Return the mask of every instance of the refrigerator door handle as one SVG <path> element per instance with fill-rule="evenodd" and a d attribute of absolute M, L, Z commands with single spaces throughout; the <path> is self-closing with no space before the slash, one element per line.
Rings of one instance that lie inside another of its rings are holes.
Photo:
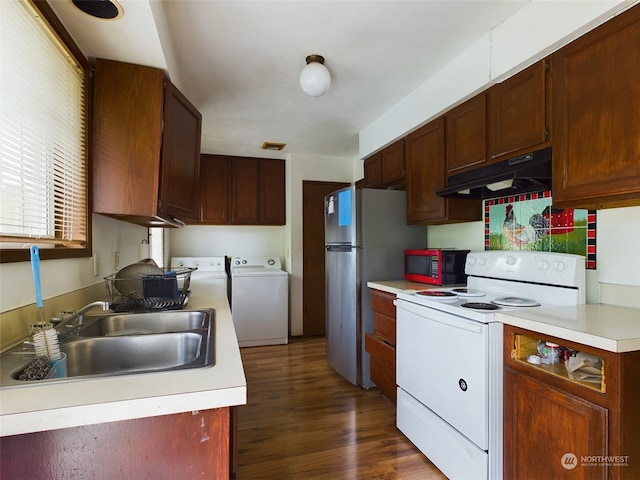
<path fill-rule="evenodd" d="M 325 245 L 325 247 L 326 251 L 331 252 L 350 252 L 355 249 L 360 249 L 364 248 L 360 245 L 342 244 L 328 244 L 330 245 Z"/>

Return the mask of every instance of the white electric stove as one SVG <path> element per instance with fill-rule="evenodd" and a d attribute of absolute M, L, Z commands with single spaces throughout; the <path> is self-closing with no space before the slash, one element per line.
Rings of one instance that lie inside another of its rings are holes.
<path fill-rule="evenodd" d="M 398 294 L 395 302 L 397 309 L 397 342 L 396 347 L 398 395 L 397 426 L 448 478 L 483 479 L 502 479 L 502 325 L 495 320 L 495 313 L 517 309 L 575 305 L 585 303 L 585 259 L 581 256 L 546 252 L 510 251 L 469 252 L 466 261 L 467 286 L 463 288 L 446 288 Z"/>

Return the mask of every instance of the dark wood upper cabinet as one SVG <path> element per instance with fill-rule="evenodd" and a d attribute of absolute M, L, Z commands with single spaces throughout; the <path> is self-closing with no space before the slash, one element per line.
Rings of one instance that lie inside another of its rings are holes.
<path fill-rule="evenodd" d="M 404 138 L 395 142 L 381 151 L 380 154 L 380 160 L 381 182 L 383 186 L 388 187 L 402 185 L 405 181 L 405 151 Z"/>
<path fill-rule="evenodd" d="M 256 158 L 245 158 L 235 157 L 231 163 L 230 170 L 231 174 L 230 220 L 230 224 L 250 224 L 254 225 L 259 223 L 259 203 L 260 199 L 259 184 L 260 178 L 259 169 L 259 160 Z"/>
<path fill-rule="evenodd" d="M 260 216 L 259 220 L 261 225 L 286 225 L 286 211 L 285 160 L 276 160 L 262 159 L 260 163 L 261 170 L 260 173 Z"/>
<path fill-rule="evenodd" d="M 364 188 L 400 188 L 404 186 L 405 182 L 405 160 L 404 139 L 400 139 L 364 160 Z"/>
<path fill-rule="evenodd" d="M 182 219 L 196 219 L 199 212 L 199 184 L 201 129 L 201 115 L 183 94 L 171 83 L 167 83 L 165 90 L 164 117 L 160 202 L 160 209 L 163 213 Z"/>
<path fill-rule="evenodd" d="M 381 158 L 380 151 L 364 160 L 364 179 L 363 188 L 382 188 L 381 173 Z"/>
<path fill-rule="evenodd" d="M 203 154 L 201 157 L 200 172 L 201 208 L 200 220 L 199 223 L 213 225 L 225 225 L 229 224 L 229 210 L 230 162 L 229 157 L 224 156 Z"/>
<path fill-rule="evenodd" d="M 542 148 L 550 144 L 550 131 L 548 127 L 550 123 L 550 95 L 546 95 L 548 82 L 547 68 L 549 61 L 543 60 L 504 81 L 490 88 L 487 93 L 487 114 L 488 150 L 489 162 Z"/>
<path fill-rule="evenodd" d="M 203 154 L 201 162 L 201 211 L 199 223 L 211 225 L 284 225 L 286 221 L 285 186 L 285 161 L 259 158 L 243 157 Z"/>
<path fill-rule="evenodd" d="M 474 221 L 481 219 L 481 202 L 477 200 L 447 199 L 437 196 L 436 192 L 444 187 L 446 183 L 445 156 L 445 122 L 442 116 L 408 135 L 405 140 L 406 183 L 407 199 L 407 224 L 432 224 L 462 221 Z"/>
<path fill-rule="evenodd" d="M 485 164 L 487 160 L 487 144 L 486 93 L 481 93 L 460 105 L 445 113 L 446 143 L 446 163 L 447 177 Z"/>
<path fill-rule="evenodd" d="M 640 204 L 640 6 L 635 6 L 574 41 L 554 54 L 552 60 L 554 147 L 553 172 L 553 201 L 556 206 L 579 208 L 602 208 Z"/>
<path fill-rule="evenodd" d="M 162 70 L 154 68 L 97 58 L 95 63 L 92 143 L 93 183 L 93 211 L 144 226 L 172 226 L 190 219 L 197 219 L 199 211 L 199 184 L 197 175 L 199 171 L 201 116 L 195 107 L 166 79 Z"/>

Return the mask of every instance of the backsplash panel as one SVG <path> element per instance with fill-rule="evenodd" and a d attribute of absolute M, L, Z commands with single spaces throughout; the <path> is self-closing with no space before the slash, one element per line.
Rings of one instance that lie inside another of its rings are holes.
<path fill-rule="evenodd" d="M 545 191 L 486 200 L 484 204 L 485 250 L 523 250 L 557 252 L 581 255 L 586 257 L 586 269 L 596 269 L 596 211 L 580 209 L 558 209 L 552 207 L 551 191 Z"/>

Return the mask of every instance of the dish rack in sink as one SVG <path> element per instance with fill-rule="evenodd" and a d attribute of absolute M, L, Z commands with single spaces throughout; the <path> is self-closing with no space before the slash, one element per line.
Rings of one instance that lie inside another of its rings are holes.
<path fill-rule="evenodd" d="M 107 293 L 107 300 L 112 310 L 118 312 L 165 310 L 182 309 L 188 302 L 190 293 L 189 289 L 191 274 L 197 268 L 179 268 L 159 274 L 143 274 L 135 277 L 119 278 L 117 273 L 104 277 Z"/>

